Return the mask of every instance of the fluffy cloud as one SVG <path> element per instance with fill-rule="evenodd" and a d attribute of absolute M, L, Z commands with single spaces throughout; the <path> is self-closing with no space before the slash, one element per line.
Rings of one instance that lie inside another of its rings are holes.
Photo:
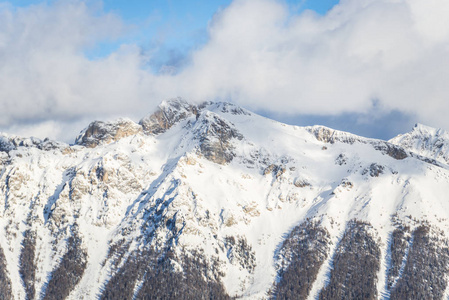
<path fill-rule="evenodd" d="M 231 99 L 243 104 L 262 109 L 309 114 L 332 115 L 348 112 L 367 113 L 372 107 L 373 101 L 377 101 L 387 110 L 398 110 L 417 115 L 424 121 L 449 128 L 445 112 L 448 111 L 449 79 L 449 18 L 449 2 L 442 0 L 344 0 L 323 17 L 310 11 L 297 16 L 289 15 L 287 7 L 275 1 L 261 0 L 255 1 L 243 0 L 237 1 L 216 17 L 210 28 L 210 42 L 201 50 L 194 54 L 192 66 L 183 73 L 183 80 L 192 82 L 190 92 L 196 98 L 212 98 L 218 96 Z"/>
<path fill-rule="evenodd" d="M 127 31 L 126 25 L 115 15 L 103 13 L 94 7 L 78 1 L 55 2 L 49 6 L 44 4 L 18 8 L 3 4 L 0 9 L 0 124 L 2 128 L 17 129 L 21 132 L 27 132 L 40 136 L 48 134 L 52 137 L 67 139 L 62 130 L 37 130 L 47 128 L 51 121 L 67 129 L 81 119 L 113 116 L 124 113 L 129 115 L 145 105 L 145 100 L 151 93 L 152 75 L 142 69 L 146 58 L 141 55 L 141 49 L 134 45 L 122 45 L 119 50 L 107 57 L 97 60 L 89 60 L 84 53 L 99 42 L 115 39 Z"/>
<path fill-rule="evenodd" d="M 445 114 L 449 109 L 449 2 L 445 0 L 343 0 L 323 17 L 308 10 L 298 15 L 292 14 L 285 2 L 272 0 L 235 0 L 229 6 L 215 15 L 209 26 L 209 40 L 202 48 L 192 53 L 188 64 L 175 72 L 155 73 L 144 68 L 152 58 L 143 54 L 137 45 L 122 45 L 119 50 L 104 58 L 94 60 L 86 58 L 85 51 L 100 42 L 126 34 L 126 24 L 116 16 L 104 13 L 78 1 L 60 2 L 50 5 L 40 5 L 17 9 L 7 5 L 0 6 L 0 127 L 17 129 L 24 123 L 22 132 L 37 132 L 25 131 L 35 122 L 42 133 L 65 139 L 66 130 L 51 131 L 48 124 L 79 124 L 80 120 L 99 118 L 110 118 L 123 115 L 137 118 L 152 108 L 162 99 L 180 95 L 197 101 L 221 99 L 234 102 L 250 108 L 281 113 L 333 116 L 351 113 L 368 114 L 373 111 L 396 111 L 416 116 L 417 121 L 449 129 L 449 120 Z"/>

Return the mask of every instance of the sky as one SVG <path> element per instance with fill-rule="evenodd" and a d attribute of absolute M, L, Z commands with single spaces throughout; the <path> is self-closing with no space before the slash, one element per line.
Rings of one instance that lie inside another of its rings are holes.
<path fill-rule="evenodd" d="M 119 117 L 126 117 L 136 121 L 153 111 L 162 100 L 180 96 L 194 103 L 206 101 L 228 101 L 282 122 L 301 126 L 319 124 L 365 136 L 384 139 L 409 131 L 416 122 L 435 127 L 449 129 L 449 6 L 448 0 L 166 0 L 139 1 L 101 0 L 31 1 L 17 0 L 0 3 L 0 132 L 73 142 L 77 134 L 93 120 L 113 120 Z"/>

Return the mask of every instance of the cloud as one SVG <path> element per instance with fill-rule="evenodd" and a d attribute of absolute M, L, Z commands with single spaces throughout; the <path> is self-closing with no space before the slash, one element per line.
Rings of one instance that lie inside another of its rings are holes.
<path fill-rule="evenodd" d="M 236 0 L 212 22 L 210 30 L 210 42 L 193 56 L 192 66 L 185 70 L 183 80 L 191 81 L 193 98 L 212 98 L 217 96 L 232 99 L 237 102 L 257 108 L 308 114 L 333 115 L 350 112 L 363 113 L 369 111 L 373 100 L 380 101 L 387 109 L 415 113 L 425 121 L 449 128 L 445 112 L 449 109 L 449 62 L 448 58 L 449 24 L 449 2 L 442 0 L 343 0 L 324 17 L 309 11 L 292 17 L 284 4 L 275 1 L 261 0 Z"/>
<path fill-rule="evenodd" d="M 20 125 L 31 129 L 30 123 L 43 124 L 48 120 L 62 123 L 75 122 L 81 119 L 113 116 L 123 113 L 129 115 L 145 106 L 145 100 L 151 93 L 151 75 L 142 68 L 147 58 L 141 54 L 141 49 L 135 45 L 122 45 L 119 50 L 105 58 L 90 61 L 83 52 L 103 41 L 112 40 L 126 33 L 127 27 L 120 18 L 112 14 L 106 14 L 80 1 L 63 1 L 48 5 L 44 4 L 29 6 L 25 8 L 15 8 L 10 5 L 1 5 L 0 13 L 0 126 L 4 128 L 16 128 Z M 51 137 L 62 137 L 62 132 Z M 43 130 L 43 134 L 50 131 Z"/>
<path fill-rule="evenodd" d="M 0 128 L 14 128 L 36 124 L 78 124 L 80 120 L 121 116 L 140 117 L 150 110 L 162 99 L 179 96 L 195 101 L 212 100 L 227 100 L 257 110 L 296 115 L 340 116 L 348 114 L 367 116 L 373 112 L 373 103 L 379 103 L 386 115 L 393 112 L 417 117 L 417 121 L 434 126 L 449 128 L 449 100 L 449 2 L 445 0 L 343 0 L 324 16 L 308 11 L 296 15 L 283 1 L 269 0 L 234 0 L 230 5 L 216 14 L 210 22 L 207 43 L 195 51 L 181 64 L 165 64 L 161 72 L 152 72 L 149 67 L 159 59 L 145 53 L 138 45 L 122 45 L 119 50 L 104 58 L 91 60 L 84 54 L 86 50 L 105 40 L 113 40 L 127 34 L 127 24 L 116 15 L 104 12 L 81 1 L 64 1 L 49 5 L 36 5 L 25 8 L 15 8 L 9 5 L 0 5 Z M 56 138 L 69 139 L 60 132 L 41 129 Z"/>

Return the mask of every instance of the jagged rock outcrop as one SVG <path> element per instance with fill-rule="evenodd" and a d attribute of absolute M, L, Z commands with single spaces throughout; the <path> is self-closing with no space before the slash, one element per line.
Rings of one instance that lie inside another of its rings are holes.
<path fill-rule="evenodd" d="M 47 138 L 43 140 L 36 138 L 32 137 L 30 138 L 26 138 L 4 134 L 5 133 L 0 133 L 0 152 L 9 152 L 13 150 L 16 150 L 20 147 L 35 148 L 46 151 L 55 150 L 63 150 L 70 146 L 66 144 L 61 142 L 51 140 Z"/>
<path fill-rule="evenodd" d="M 306 127 L 306 130 L 315 136 L 317 140 L 327 143 L 332 143 L 338 142 L 350 144 L 358 143 L 369 144 L 373 146 L 373 148 L 398 160 L 402 160 L 409 156 L 405 150 L 401 147 L 397 145 L 387 142 L 379 140 L 363 138 L 353 134 L 345 132 L 335 130 L 322 126 L 315 126 L 311 127 Z"/>
<path fill-rule="evenodd" d="M 235 155 L 233 151 L 234 147 L 231 142 L 232 139 L 243 140 L 243 135 L 238 132 L 234 126 L 216 114 L 209 112 L 202 112 L 197 122 L 199 123 L 195 132 L 195 137 L 199 140 L 200 146 L 199 144 L 200 153 L 209 160 L 219 164 L 225 164 L 231 162 Z"/>
<path fill-rule="evenodd" d="M 391 143 L 397 145 L 414 153 L 440 162 L 445 164 L 449 164 L 449 133 L 442 129 L 436 129 L 420 124 L 415 124 L 414 128 L 408 133 L 399 135 L 388 141 Z"/>
<path fill-rule="evenodd" d="M 164 132 L 170 128 L 175 124 L 193 115 L 197 116 L 200 108 L 196 106 L 191 104 L 180 98 L 164 101 L 159 105 L 157 110 L 152 114 L 141 119 L 139 123 L 143 128 L 144 132 L 147 134 L 151 134 L 156 135 Z"/>
<path fill-rule="evenodd" d="M 75 144 L 82 145 L 91 148 L 93 148 L 99 145 L 106 144 L 116 141 L 129 136 L 138 134 L 138 133 L 142 132 L 142 127 L 130 120 L 126 119 L 120 119 L 114 122 L 108 122 L 96 121 L 91 123 L 78 137 L 75 142 Z"/>

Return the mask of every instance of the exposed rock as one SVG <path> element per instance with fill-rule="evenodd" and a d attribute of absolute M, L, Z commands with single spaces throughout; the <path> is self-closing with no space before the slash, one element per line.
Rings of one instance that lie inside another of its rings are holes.
<path fill-rule="evenodd" d="M 233 151 L 234 147 L 231 142 L 232 139 L 242 140 L 243 136 L 238 132 L 232 124 L 230 124 L 219 116 L 211 112 L 205 112 L 200 115 L 198 122 L 201 122 L 201 127 L 200 125 L 195 134 L 200 142 L 200 153 L 206 158 L 218 164 L 226 164 L 231 162 L 235 155 Z"/>
<path fill-rule="evenodd" d="M 277 179 L 283 174 L 286 172 L 286 167 L 281 165 L 270 164 L 267 168 L 264 169 L 263 174 L 263 175 L 267 175 L 272 173 L 275 177 Z"/>
<path fill-rule="evenodd" d="M 402 147 L 391 144 L 387 142 L 380 142 L 379 144 L 374 146 L 375 149 L 381 151 L 386 154 L 395 159 L 400 160 L 404 159 L 408 157 L 407 153 Z"/>
<path fill-rule="evenodd" d="M 340 184 L 340 186 L 345 188 L 349 189 L 353 188 L 353 183 L 346 178 L 344 178 Z"/>
<path fill-rule="evenodd" d="M 438 129 L 420 124 L 415 124 L 414 128 L 410 132 L 400 135 L 388 141 L 419 155 L 427 157 L 445 164 L 449 164 L 449 133 L 442 129 Z"/>
<path fill-rule="evenodd" d="M 141 119 L 139 123 L 143 128 L 145 134 L 151 134 L 156 135 L 164 132 L 170 128 L 175 124 L 193 115 L 197 116 L 199 108 L 198 107 L 188 103 L 184 100 L 180 98 L 170 99 L 172 100 L 163 101 L 159 106 L 156 112 L 152 114 Z"/>
<path fill-rule="evenodd" d="M 272 164 L 268 166 L 268 167 L 264 169 L 263 174 L 263 175 L 267 175 L 272 173 L 277 167 L 275 164 Z"/>
<path fill-rule="evenodd" d="M 46 151 L 55 150 L 59 150 L 63 151 L 64 149 L 69 148 L 67 144 L 60 142 L 51 140 L 47 138 L 43 140 L 36 138 L 32 137 L 28 138 L 24 138 L 16 136 L 4 134 L 0 134 L 0 152 L 9 152 L 17 149 L 20 147 L 35 148 Z"/>
<path fill-rule="evenodd" d="M 104 144 L 108 144 L 112 142 L 117 141 L 128 136 L 135 135 L 142 132 L 142 127 L 130 120 L 126 119 L 120 119 L 114 122 L 109 122 L 95 121 L 90 124 L 78 137 L 75 142 L 75 144 L 82 145 L 91 148 Z"/>
<path fill-rule="evenodd" d="M 395 159 L 400 160 L 404 159 L 409 156 L 405 150 L 401 147 L 385 141 L 361 137 L 353 134 L 341 131 L 335 130 L 322 126 L 315 126 L 311 127 L 306 127 L 306 130 L 313 134 L 317 140 L 327 143 L 333 144 L 339 142 L 349 144 L 359 143 L 372 145 L 374 149 L 379 151 L 390 156 Z"/>
<path fill-rule="evenodd" d="M 333 144 L 336 142 L 340 142 L 349 144 L 353 144 L 357 141 L 359 137 L 355 135 L 335 130 L 322 126 L 314 126 L 312 127 L 306 127 L 306 128 L 310 133 L 314 135 L 317 140 L 327 143 Z"/>
<path fill-rule="evenodd" d="M 299 188 L 303 188 L 307 186 L 308 186 L 312 185 L 307 181 L 303 179 L 297 178 L 296 178 L 294 182 L 294 185 Z"/>
<path fill-rule="evenodd" d="M 246 115 L 250 116 L 251 114 L 250 112 L 235 105 L 230 103 L 225 102 L 222 102 L 215 104 L 219 107 L 221 107 L 221 112 L 225 113 L 229 113 L 235 115 Z"/>
<path fill-rule="evenodd" d="M 260 215 L 260 211 L 257 208 L 257 204 L 258 203 L 254 202 L 249 205 L 247 205 L 242 208 L 245 213 L 246 214 L 252 217 L 255 217 Z"/>
<path fill-rule="evenodd" d="M 4 136 L 0 136 L 0 151 L 4 152 L 8 152 L 12 150 L 16 149 L 16 148 L 12 142 L 6 137 Z"/>
<path fill-rule="evenodd" d="M 368 173 L 372 177 L 378 177 L 379 175 L 384 173 L 384 171 L 385 167 L 381 165 L 375 164 L 377 163 L 372 163 L 369 168 L 365 169 L 362 171 L 362 175 L 364 175 Z"/>
<path fill-rule="evenodd" d="M 336 164 L 341 166 L 342 165 L 346 165 L 347 163 L 347 157 L 343 154 L 338 154 L 340 155 L 336 158 L 335 162 Z"/>

